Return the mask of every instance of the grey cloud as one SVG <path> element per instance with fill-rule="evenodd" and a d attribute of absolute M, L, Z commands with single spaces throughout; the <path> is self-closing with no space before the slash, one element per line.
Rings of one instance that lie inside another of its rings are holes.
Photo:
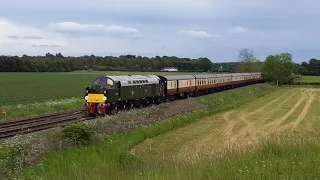
<path fill-rule="evenodd" d="M 11 35 L 7 36 L 7 38 L 14 39 L 44 39 L 42 37 L 36 36 L 22 36 Z"/>

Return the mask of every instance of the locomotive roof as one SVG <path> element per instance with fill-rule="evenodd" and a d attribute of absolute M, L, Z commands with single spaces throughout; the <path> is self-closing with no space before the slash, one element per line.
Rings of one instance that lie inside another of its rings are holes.
<path fill-rule="evenodd" d="M 134 83 L 135 84 L 148 84 L 153 83 L 151 84 L 159 83 L 159 77 L 154 75 L 149 75 L 145 76 L 139 75 L 127 75 L 123 76 L 106 76 L 108 77 L 115 81 L 120 81 L 121 85 L 124 86 L 133 84 L 134 81 L 138 83 Z M 144 82 L 139 82 L 142 81 Z"/>
<path fill-rule="evenodd" d="M 161 76 L 167 79 L 168 80 L 173 80 L 188 79 L 194 79 L 196 78 L 192 75 L 173 75 L 169 76 Z"/>

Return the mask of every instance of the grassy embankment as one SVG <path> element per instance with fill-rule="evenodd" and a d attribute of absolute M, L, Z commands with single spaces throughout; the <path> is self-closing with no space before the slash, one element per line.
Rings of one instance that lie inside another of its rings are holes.
<path fill-rule="evenodd" d="M 27 116 L 40 114 L 48 112 L 53 112 L 63 110 L 77 109 L 83 107 L 84 103 L 84 91 L 87 86 L 90 85 L 93 80 L 99 76 L 114 75 L 143 74 L 141 75 L 156 74 L 153 72 L 120 72 L 116 71 L 104 72 L 88 72 L 76 71 L 78 72 L 62 73 L 0 73 L 0 82 L 1 86 L 0 91 L 0 110 L 4 108 L 7 112 L 7 119 L 11 118 Z M 158 72 L 157 74 L 163 75 L 170 74 L 180 74 L 175 72 Z"/>
<path fill-rule="evenodd" d="M 149 138 L 154 137 L 192 122 L 201 122 L 202 118 L 210 116 L 217 113 L 239 107 L 256 99 L 262 97 L 266 94 L 277 89 L 264 85 L 257 85 L 236 90 L 198 98 L 200 102 L 212 105 L 214 108 L 203 109 L 196 112 L 185 114 L 168 120 L 155 123 L 154 125 L 141 127 L 136 129 L 131 132 L 109 136 L 102 141 L 94 145 L 78 149 L 71 149 L 60 152 L 53 153 L 47 156 L 43 162 L 39 165 L 27 169 L 22 176 L 26 179 L 33 179 L 39 177 L 45 179 L 102 179 L 106 178 L 111 179 L 135 178 L 139 179 L 148 178 L 160 178 L 164 177 L 173 178 L 179 178 L 183 172 L 186 176 L 185 166 L 180 167 L 176 165 L 173 169 L 169 162 L 168 165 L 165 160 L 160 166 L 168 168 L 163 169 L 155 164 L 150 164 L 136 157 L 130 152 L 131 148 Z M 171 152 L 169 152 L 163 156 L 169 156 Z M 193 171 L 194 175 L 199 174 Z"/>

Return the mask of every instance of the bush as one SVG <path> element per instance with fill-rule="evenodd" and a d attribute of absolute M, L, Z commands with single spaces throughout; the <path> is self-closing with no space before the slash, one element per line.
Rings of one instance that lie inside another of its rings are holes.
<path fill-rule="evenodd" d="M 88 143 L 91 140 L 92 134 L 91 128 L 85 124 L 81 123 L 75 123 L 65 127 L 62 131 L 62 133 L 63 137 L 71 141 L 76 144 L 79 144 L 84 145 Z"/>

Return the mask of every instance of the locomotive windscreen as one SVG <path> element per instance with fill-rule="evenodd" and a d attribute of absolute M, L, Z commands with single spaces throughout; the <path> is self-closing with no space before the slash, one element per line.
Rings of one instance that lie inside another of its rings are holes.
<path fill-rule="evenodd" d="M 96 79 L 93 83 L 94 85 L 109 86 L 113 86 L 114 84 L 113 80 L 109 78 L 105 77 L 100 77 Z"/>

